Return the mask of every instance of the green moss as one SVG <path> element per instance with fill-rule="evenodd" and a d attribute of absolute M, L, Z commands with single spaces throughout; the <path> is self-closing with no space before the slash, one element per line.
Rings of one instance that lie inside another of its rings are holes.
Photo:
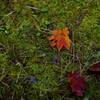
<path fill-rule="evenodd" d="M 92 76 L 86 72 L 86 68 L 90 65 L 99 61 L 100 57 L 99 53 L 100 49 L 100 16 L 99 14 L 100 10 L 99 4 L 100 4 L 99 0 L 91 0 L 93 1 L 85 0 L 58 0 L 60 1 L 54 0 L 47 0 L 43 1 L 39 0 L 22 0 L 19 2 L 15 0 L 13 1 L 3 1 L 0 5 L 0 62 L 0 99 L 6 99 L 10 100 L 14 98 L 15 99 L 24 99 L 33 100 L 58 100 L 62 99 L 83 100 L 83 98 L 80 98 L 74 95 L 67 83 L 68 83 L 68 77 L 64 78 L 64 74 L 72 70 L 80 70 L 84 76 L 88 76 L 90 78 L 85 81 L 89 86 L 88 90 L 84 91 L 84 95 L 91 100 L 95 100 L 100 97 L 100 90 L 98 90 L 99 86 L 98 82 L 99 76 L 97 80 L 97 78 Z M 64 48 L 59 52 L 57 51 L 56 47 L 52 47 L 48 46 L 50 42 L 47 40 L 51 34 L 51 33 L 47 31 L 58 28 L 63 29 L 61 28 L 68 27 L 70 32 L 70 37 L 72 41 L 71 46 L 71 50 L 69 51 Z M 34 76 L 36 79 L 36 83 L 32 84 L 26 78 L 30 76 Z M 53 59 L 57 54 L 59 58 L 59 64 L 54 63 Z"/>

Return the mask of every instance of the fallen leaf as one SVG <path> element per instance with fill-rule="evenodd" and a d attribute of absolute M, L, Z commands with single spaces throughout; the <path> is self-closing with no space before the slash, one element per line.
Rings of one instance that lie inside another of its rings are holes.
<path fill-rule="evenodd" d="M 87 69 L 91 71 L 100 71 L 100 62 L 97 63 L 92 65 L 92 67 L 88 67 Z"/>
<path fill-rule="evenodd" d="M 52 43 L 51 41 L 50 46 L 54 46 L 57 45 L 57 49 L 60 51 L 61 50 L 63 46 L 67 49 L 70 50 L 70 46 L 71 40 L 70 41 L 68 34 L 69 36 L 69 32 L 67 26 L 65 29 L 64 27 L 61 31 L 61 29 L 57 29 L 54 31 L 49 31 L 53 34 L 52 35 L 48 40 L 52 40 Z"/>
<path fill-rule="evenodd" d="M 83 97 L 83 92 L 82 91 L 83 89 L 87 89 L 89 87 L 87 86 L 82 82 L 85 80 L 85 77 L 82 77 L 78 76 L 79 72 L 80 71 L 71 71 L 70 73 L 69 71 L 69 75 L 68 73 L 70 88 L 71 86 L 73 93 L 74 91 L 76 95 L 80 97 Z"/>

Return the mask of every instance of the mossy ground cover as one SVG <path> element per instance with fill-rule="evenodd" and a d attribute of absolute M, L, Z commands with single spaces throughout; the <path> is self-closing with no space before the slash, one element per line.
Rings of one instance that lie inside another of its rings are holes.
<path fill-rule="evenodd" d="M 100 97 L 100 77 L 98 74 L 92 75 L 88 73 L 86 68 L 92 64 L 100 61 L 100 0 L 1 0 L 0 7 L 0 99 L 5 100 L 98 100 Z M 63 48 L 59 53 L 56 47 L 50 47 L 49 45 L 50 41 L 46 40 L 51 36 L 50 30 L 55 30 L 56 27 L 61 29 L 65 27 L 68 27 L 70 32 L 70 36 L 69 36 L 72 41 L 71 46 L 71 50 L 69 51 Z M 68 79 L 65 74 L 73 70 L 80 70 L 82 76 L 86 76 L 85 83 L 90 87 L 82 92 L 84 92 L 84 97 L 82 98 L 76 96 L 71 90 L 68 83 Z M 32 76 L 36 78 L 36 82 L 32 84 L 28 81 L 28 77 Z M 55 56 L 59 59 L 57 64 L 54 60 Z"/>

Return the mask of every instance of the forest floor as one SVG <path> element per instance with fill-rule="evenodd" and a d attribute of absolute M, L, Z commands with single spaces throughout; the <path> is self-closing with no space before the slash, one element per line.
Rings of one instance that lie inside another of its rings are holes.
<path fill-rule="evenodd" d="M 87 67 L 88 67 L 100 61 L 100 0 L 1 0 L 0 7 L 0 100 L 98 100 L 100 97 L 100 74 L 96 72 L 91 74 L 87 71 Z M 55 46 L 49 46 L 50 42 L 52 42 L 47 39 L 51 36 L 50 30 L 54 30 L 57 28 L 62 29 L 66 27 L 68 27 L 70 33 L 69 37 L 71 40 L 71 48 L 72 49 L 68 50 L 63 47 L 59 52 Z M 79 97 L 73 92 L 69 86 L 68 82 L 69 80 L 67 76 L 69 71 L 75 71 L 80 70 L 80 76 L 86 76 L 85 83 L 89 88 L 83 91 L 84 95 L 83 97 Z"/>

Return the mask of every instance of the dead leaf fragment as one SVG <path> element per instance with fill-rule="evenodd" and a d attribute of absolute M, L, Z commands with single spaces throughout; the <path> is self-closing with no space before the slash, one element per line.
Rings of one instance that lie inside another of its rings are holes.
<path fill-rule="evenodd" d="M 87 69 L 91 71 L 100 71 L 100 62 L 97 63 L 92 65 L 92 67 L 88 67 Z"/>
<path fill-rule="evenodd" d="M 59 58 L 56 54 L 56 56 L 54 56 L 53 61 L 55 64 L 61 64 L 59 62 Z"/>

